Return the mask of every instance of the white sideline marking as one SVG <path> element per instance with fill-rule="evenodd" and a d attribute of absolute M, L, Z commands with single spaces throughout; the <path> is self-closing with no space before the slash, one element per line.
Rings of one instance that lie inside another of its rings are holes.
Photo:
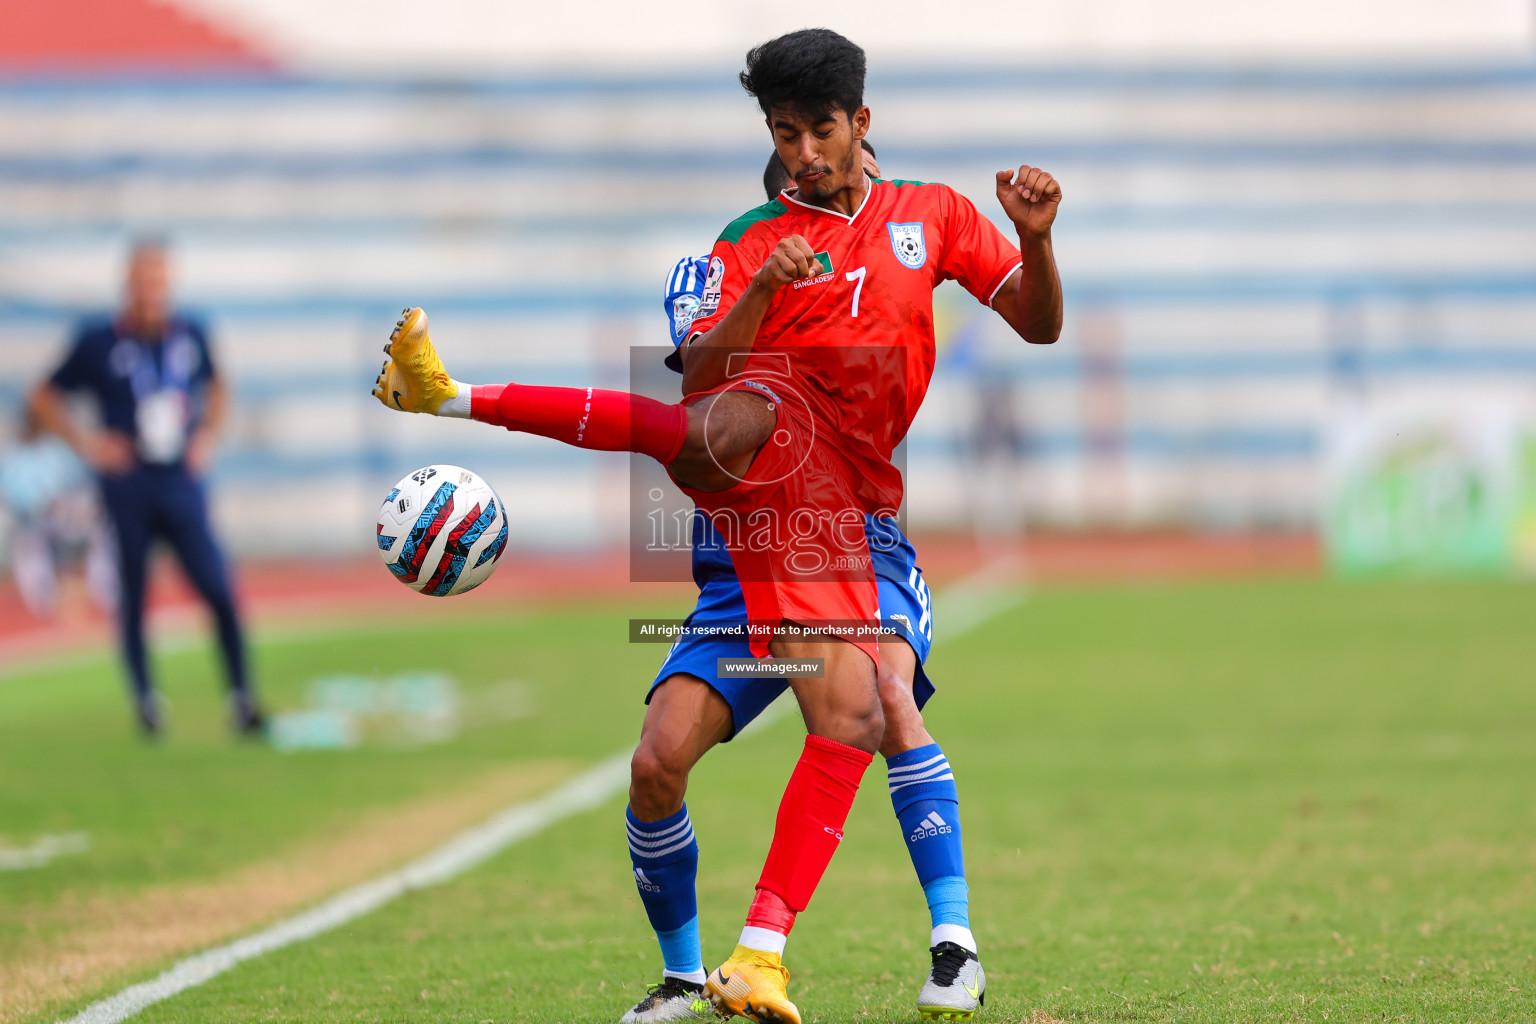
<path fill-rule="evenodd" d="M 934 644 L 963 636 L 998 615 L 1016 606 L 1027 597 L 1027 588 L 1017 575 L 1020 566 L 1012 560 L 1005 560 L 975 572 L 954 583 L 935 596 Z"/>
<path fill-rule="evenodd" d="M 17 871 L 44 867 L 58 856 L 86 852 L 91 848 L 89 833 L 78 831 L 64 834 L 40 836 L 29 848 L 0 848 L 0 871 Z"/>
<path fill-rule="evenodd" d="M 262 931 L 180 961 L 154 979 L 130 987 L 93 1004 L 69 1020 L 66 1024 L 117 1024 L 155 1004 L 208 981 L 244 961 L 307 940 L 378 909 L 408 891 L 448 881 L 521 840 L 538 833 L 568 817 L 595 808 L 627 787 L 632 750 L 626 748 L 542 797 L 513 806 L 399 870 L 345 890 L 309 910 L 283 920 Z M 736 737 L 754 736 L 787 715 L 790 707 L 781 704 L 768 708 Z"/>
<path fill-rule="evenodd" d="M 412 890 L 446 882 L 522 839 L 538 833 L 567 817 L 596 808 L 628 785 L 631 750 L 625 749 L 539 798 L 509 808 L 395 872 L 346 889 L 317 906 L 283 920 L 259 932 L 180 961 L 154 979 L 130 987 L 93 1004 L 69 1020 L 68 1024 L 116 1024 L 167 998 L 208 981 L 248 959 L 303 941 L 367 914 Z"/>

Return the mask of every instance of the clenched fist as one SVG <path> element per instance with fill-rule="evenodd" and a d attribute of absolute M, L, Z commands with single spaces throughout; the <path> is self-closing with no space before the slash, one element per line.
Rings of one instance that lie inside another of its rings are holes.
<path fill-rule="evenodd" d="M 997 198 L 1020 235 L 1044 236 L 1048 234 L 1053 223 L 1062 197 L 1060 185 L 1052 175 L 1042 169 L 1021 165 L 1016 172 L 1010 169 L 999 170 L 996 174 Z"/>
<path fill-rule="evenodd" d="M 821 274 L 826 270 L 815 257 L 815 252 L 806 240 L 798 233 L 781 240 L 754 277 L 754 282 L 773 292 L 795 281 Z"/>

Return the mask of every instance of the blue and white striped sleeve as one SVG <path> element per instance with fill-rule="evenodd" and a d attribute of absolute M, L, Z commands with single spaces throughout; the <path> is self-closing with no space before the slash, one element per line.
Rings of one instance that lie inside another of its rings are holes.
<path fill-rule="evenodd" d="M 668 317 L 672 342 L 677 349 L 688 336 L 693 322 L 697 314 L 703 290 L 709 257 L 705 255 L 686 257 L 678 261 L 668 276 L 664 297 L 664 307 Z M 666 366 L 678 372 L 682 372 L 680 351 L 675 350 L 666 357 Z"/>

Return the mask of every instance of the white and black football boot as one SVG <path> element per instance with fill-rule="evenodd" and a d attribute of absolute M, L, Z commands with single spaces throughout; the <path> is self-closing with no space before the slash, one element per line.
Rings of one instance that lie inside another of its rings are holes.
<path fill-rule="evenodd" d="M 975 954 L 955 942 L 946 941 L 930 948 L 932 960 L 929 975 L 918 997 L 918 1008 L 922 1019 L 969 1021 L 984 1002 L 986 981 L 984 970 Z"/>
<path fill-rule="evenodd" d="M 703 985 L 671 976 L 664 976 L 662 981 L 649 987 L 646 996 L 620 1018 L 620 1024 L 655 1024 L 659 1022 L 700 1020 L 713 1017 L 712 1007 L 705 995 Z"/>

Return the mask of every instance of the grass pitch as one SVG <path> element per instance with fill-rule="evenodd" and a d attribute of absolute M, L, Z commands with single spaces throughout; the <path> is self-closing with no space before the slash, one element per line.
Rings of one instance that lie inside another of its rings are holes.
<path fill-rule="evenodd" d="M 927 717 L 958 774 L 976 932 L 990 981 L 983 1021 L 1527 1021 L 1536 1009 L 1536 588 L 1502 583 L 1343 584 L 1316 581 L 1044 591 L 934 654 L 929 667 L 941 690 Z M 446 744 L 282 755 L 224 740 L 206 650 L 164 658 L 176 732 L 157 750 L 129 740 L 114 667 L 106 663 L 0 681 L 0 829 L 12 843 L 41 832 L 90 831 L 94 848 L 36 871 L 1 874 L 0 962 L 68 946 L 71 906 L 220 877 L 233 869 L 311 849 L 358 817 L 465 785 L 479 773 L 518 760 L 585 764 L 634 741 L 643 691 L 663 648 L 624 644 L 624 616 L 672 610 L 647 607 L 438 621 L 263 643 L 257 663 L 273 704 L 298 701 L 307 680 L 331 671 L 449 670 L 470 690 L 520 678 L 537 694 L 534 718 L 473 722 Z M 410 895 L 344 928 L 252 962 L 142 1014 L 145 1024 L 216 1021 L 613 1021 L 659 974 L 659 955 L 632 885 L 617 799 L 605 810 L 567 820 L 449 885 Z M 856 804 L 843 846 L 790 943 L 791 993 L 810 1021 L 909 1021 L 926 965 L 927 916 L 885 793 L 878 759 Z M 730 952 L 802 734 L 794 718 L 709 755 L 695 776 L 688 800 L 702 849 L 700 892 L 707 961 Z M 169 960 L 81 983 L 20 1019 L 49 1021 Z"/>

